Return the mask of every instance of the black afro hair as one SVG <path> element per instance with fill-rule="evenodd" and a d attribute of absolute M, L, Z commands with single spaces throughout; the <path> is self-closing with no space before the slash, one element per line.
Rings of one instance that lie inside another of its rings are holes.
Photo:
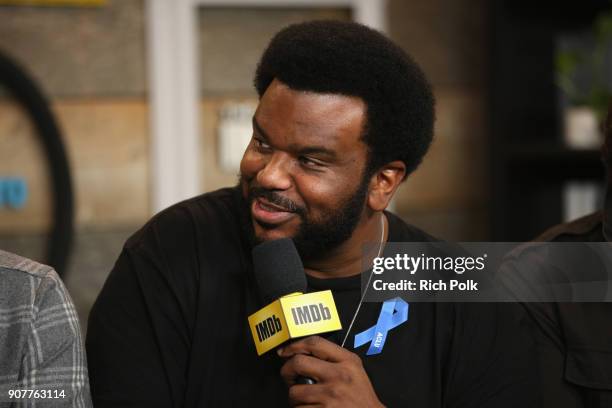
<path fill-rule="evenodd" d="M 399 47 L 379 32 L 358 23 L 326 20 L 294 24 L 283 29 L 274 36 L 263 54 L 257 68 L 254 83 L 260 98 L 275 77 L 292 89 L 326 93 L 334 93 L 363 98 L 367 108 L 367 122 L 362 138 L 369 147 L 368 176 L 383 165 L 394 160 L 401 160 L 406 164 L 408 174 L 416 169 L 430 146 L 433 135 L 434 111 L 434 99 L 431 87 L 419 66 Z"/>

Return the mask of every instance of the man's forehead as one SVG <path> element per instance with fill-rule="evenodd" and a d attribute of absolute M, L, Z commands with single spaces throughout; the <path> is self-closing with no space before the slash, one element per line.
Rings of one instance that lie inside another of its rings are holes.
<path fill-rule="evenodd" d="M 365 120 L 365 103 L 359 98 L 338 94 L 324 93 L 296 90 L 290 88 L 281 82 L 274 80 L 261 99 L 255 115 L 256 124 L 266 133 L 289 132 L 300 133 L 300 136 L 311 136 L 316 139 L 332 139 L 328 142 L 333 142 L 335 138 L 340 137 L 344 138 L 348 135 L 360 136 Z"/>
<path fill-rule="evenodd" d="M 270 84 L 262 96 L 260 103 L 265 103 L 271 100 L 281 99 L 303 107 L 307 105 L 313 114 L 322 114 L 333 108 L 359 109 L 363 113 L 365 113 L 365 103 L 362 98 L 335 92 L 322 92 L 307 90 L 295 89 L 276 79 L 274 79 Z"/>

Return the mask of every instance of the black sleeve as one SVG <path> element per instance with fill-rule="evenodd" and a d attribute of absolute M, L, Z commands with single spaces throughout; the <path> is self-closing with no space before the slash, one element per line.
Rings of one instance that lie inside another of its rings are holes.
<path fill-rule="evenodd" d="M 584 407 L 595 408 L 612 407 L 612 326 L 609 322 L 612 315 L 612 303 L 527 303 L 523 305 L 528 312 L 535 326 L 539 371 L 539 384 L 542 390 L 543 400 L 543 407 L 568 408 Z"/>
<path fill-rule="evenodd" d="M 542 395 L 542 408 L 573 408 L 582 407 L 595 408 L 612 407 L 612 326 L 610 322 L 612 315 L 612 303 L 600 302 L 569 303 L 535 302 L 524 302 L 522 305 L 530 319 L 536 343 L 537 356 L 533 363 L 533 370 L 538 373 L 537 383 Z M 504 263 L 504 281 L 512 284 L 507 286 L 520 295 L 529 294 L 534 300 L 575 299 L 577 293 L 582 292 L 574 284 L 584 282 L 606 282 L 607 251 L 600 253 L 599 248 L 575 241 L 570 248 L 566 245 L 551 245 L 547 246 L 525 245 Z M 605 298 L 606 285 L 597 285 L 590 290 L 589 296 Z M 568 224 L 555 229 L 556 235 L 548 238 L 560 239 L 559 232 L 568 229 Z M 586 235 L 573 234 L 572 239 L 591 239 Z M 572 224 L 584 227 L 582 221 Z M 535 291 L 538 287 L 545 288 L 543 292 Z M 562 238 L 569 241 L 570 233 Z"/>
<path fill-rule="evenodd" d="M 564 379 L 565 354 L 562 335 L 557 316 L 557 305 L 553 303 L 525 303 L 524 306 L 532 320 L 537 351 L 537 358 L 534 362 L 534 369 L 538 369 L 538 384 L 542 392 L 542 407 L 574 408 L 583 406 L 579 392 L 568 384 Z"/>
<path fill-rule="evenodd" d="M 534 366 L 535 354 L 534 343 L 528 320 L 519 305 L 506 303 L 465 303 L 456 305 L 455 332 L 451 348 L 446 393 L 447 408 L 493 408 L 540 407 L 540 402 Z"/>
<path fill-rule="evenodd" d="M 170 213 L 153 220 L 127 242 L 92 309 L 89 319 L 86 346 L 93 403 L 97 407 L 182 407 L 184 398 L 193 324 L 197 294 L 197 259 L 190 236 L 192 231 L 187 218 L 177 210 L 172 210 L 175 214 Z"/>

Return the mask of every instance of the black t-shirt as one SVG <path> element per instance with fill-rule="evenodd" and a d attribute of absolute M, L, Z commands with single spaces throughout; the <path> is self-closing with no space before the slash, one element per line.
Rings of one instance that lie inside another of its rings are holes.
<path fill-rule="evenodd" d="M 548 408 L 612 408 L 612 302 L 593 303 L 525 303 L 524 306 L 533 321 L 540 376 L 539 377 L 543 407 Z M 607 242 L 604 232 L 605 212 L 600 211 L 570 222 L 554 226 L 538 237 L 536 241 L 567 242 Z M 551 276 L 564 271 L 562 269 L 554 271 Z M 587 272 L 583 267 L 577 270 L 581 273 Z M 545 267 L 546 258 L 540 262 Z"/>
<path fill-rule="evenodd" d="M 92 396 L 96 407 L 136 406 L 153 407 L 287 406 L 287 389 L 278 373 L 282 364 L 273 352 L 257 357 L 247 322 L 248 315 L 262 307 L 254 289 L 249 243 L 240 224 L 245 222 L 239 190 L 234 188 L 220 190 L 179 203 L 156 216 L 127 242 L 91 311 L 87 337 L 87 349 Z M 366 357 L 367 345 L 352 349 L 354 335 L 376 324 L 381 307 L 380 303 L 363 303 L 346 347 L 360 356 L 379 399 L 388 407 L 536 407 L 532 343 L 520 308 L 506 304 L 487 304 L 411 303 L 408 321 L 390 331 L 381 354 Z M 309 290 L 332 289 L 345 330 L 359 301 L 359 276 L 336 279 L 308 278 Z M 430 241 L 430 236 L 387 213 L 389 224 L 389 241 Z"/>

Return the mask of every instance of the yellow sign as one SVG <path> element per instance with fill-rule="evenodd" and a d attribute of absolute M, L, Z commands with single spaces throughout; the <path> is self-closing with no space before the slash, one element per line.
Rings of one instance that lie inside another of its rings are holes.
<path fill-rule="evenodd" d="M 276 300 L 260 310 L 249 316 L 248 321 L 255 344 L 258 356 L 273 348 L 281 344 L 290 338 L 280 300 Z M 293 296 L 300 296 L 300 294 L 292 295 Z"/>
<path fill-rule="evenodd" d="M 331 290 L 304 294 L 298 293 L 286 296 L 271 303 L 248 318 L 249 324 L 258 355 L 265 353 L 290 339 L 338 330 L 342 328 Z"/>
<path fill-rule="evenodd" d="M 0 0 L 0 5 L 28 6 L 82 6 L 87 7 L 102 6 L 107 4 L 107 0 Z"/>

